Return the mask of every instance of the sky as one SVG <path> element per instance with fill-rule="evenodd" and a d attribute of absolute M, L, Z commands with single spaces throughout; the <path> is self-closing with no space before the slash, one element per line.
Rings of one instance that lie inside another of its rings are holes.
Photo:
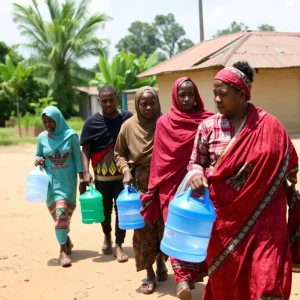
<path fill-rule="evenodd" d="M 199 27 L 198 0 L 153 0 L 149 1 L 143 0 L 91 0 L 89 10 L 92 13 L 105 13 L 113 19 L 106 23 L 105 27 L 97 32 L 98 38 L 106 38 L 110 40 L 109 52 L 111 57 L 117 53 L 115 46 L 121 38 L 127 35 L 131 22 L 138 21 L 152 23 L 156 15 L 163 14 L 173 13 L 177 22 L 182 25 L 186 33 L 186 38 L 191 39 L 195 43 L 199 43 Z M 258 25 L 265 24 L 273 25 L 277 31 L 286 32 L 300 32 L 300 20 L 299 16 L 300 6 L 299 0 L 222 0 L 203 0 L 204 20 L 204 29 L 205 39 L 209 39 L 220 29 L 226 29 L 233 21 L 245 23 L 251 30 L 256 30 Z M 12 16 L 12 3 L 15 2 L 22 4 L 30 4 L 32 0 L 1 0 L 0 19 L 0 40 L 10 45 L 27 42 L 27 38 L 21 36 Z M 80 64 L 86 67 L 93 67 L 98 61 L 97 57 L 90 57 L 80 61 Z M 39 0 L 41 7 L 42 14 L 47 18 L 47 12 L 43 7 L 43 0 Z M 26 57 L 31 56 L 27 50 L 20 48 L 20 52 Z"/>

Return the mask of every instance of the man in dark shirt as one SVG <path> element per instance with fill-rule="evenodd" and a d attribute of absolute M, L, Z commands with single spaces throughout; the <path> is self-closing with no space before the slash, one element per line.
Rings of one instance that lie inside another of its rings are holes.
<path fill-rule="evenodd" d="M 82 147 L 83 175 L 83 181 L 87 187 L 93 179 L 89 171 L 89 164 L 91 160 L 94 171 L 96 189 L 103 195 L 103 200 L 105 221 L 101 223 L 105 236 L 102 248 L 102 253 L 108 255 L 112 254 L 111 223 L 111 215 L 114 206 L 116 213 L 115 235 L 116 237 L 115 244 L 115 256 L 119 262 L 127 262 L 128 256 L 122 251 L 122 245 L 124 242 L 126 231 L 119 228 L 117 211 L 116 200 L 123 188 L 122 180 L 124 176 L 117 170 L 114 159 L 114 146 L 122 124 L 133 115 L 130 112 L 117 109 L 117 95 L 115 89 L 110 86 L 105 86 L 100 89 L 98 101 L 101 107 L 101 112 L 95 114 L 87 119 L 82 130 L 80 143 Z"/>

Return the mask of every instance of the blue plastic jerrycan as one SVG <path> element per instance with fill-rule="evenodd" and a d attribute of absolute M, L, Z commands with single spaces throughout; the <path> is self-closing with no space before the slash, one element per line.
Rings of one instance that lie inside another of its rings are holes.
<path fill-rule="evenodd" d="M 116 202 L 117 206 L 118 215 L 119 223 L 119 227 L 124 230 L 129 229 L 138 229 L 144 227 L 145 223 L 143 218 L 140 213 L 141 206 L 142 206 L 140 198 L 140 194 L 136 191 L 135 187 L 131 187 L 130 185 L 126 185 L 123 191 L 119 195 Z"/>
<path fill-rule="evenodd" d="M 46 172 L 42 166 L 37 166 L 35 170 L 30 173 L 27 178 L 26 195 L 26 200 L 33 203 L 41 203 L 46 201 L 47 199 L 48 187 L 49 182 L 49 178 Z"/>
<path fill-rule="evenodd" d="M 206 188 L 203 199 L 193 198 L 191 187 L 189 189 L 172 200 L 170 204 L 163 237 L 160 248 L 166 254 L 172 257 L 188 262 L 193 262 L 197 263 L 206 260 L 207 249 L 211 235 L 212 228 L 216 217 L 215 209 L 209 198 L 209 192 Z"/>

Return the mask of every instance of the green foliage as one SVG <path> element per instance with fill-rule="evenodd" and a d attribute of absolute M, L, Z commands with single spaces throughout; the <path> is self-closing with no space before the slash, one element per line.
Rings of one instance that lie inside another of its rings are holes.
<path fill-rule="evenodd" d="M 88 6 L 89 0 L 81 0 L 76 7 L 76 0 L 65 0 L 62 4 L 57 0 L 44 0 L 49 14 L 50 22 L 45 21 L 47 17 L 41 15 L 37 0 L 32 0 L 31 6 L 23 6 L 14 2 L 14 21 L 17 23 L 22 35 L 28 36 L 30 43 L 24 45 L 32 50 L 34 54 L 32 61 L 39 63 L 40 70 L 35 75 L 40 78 L 40 82 L 47 82 L 49 86 L 49 96 L 52 96 L 57 103 L 62 112 L 67 116 L 73 113 L 73 106 L 75 99 L 75 93 L 72 87 L 78 83 L 76 74 L 80 74 L 74 70 L 76 66 L 75 62 L 79 59 L 87 57 L 91 55 L 99 55 L 104 53 L 107 40 L 101 39 L 96 37 L 96 31 L 110 18 L 103 14 L 98 14 L 90 15 L 88 11 Z"/>
<path fill-rule="evenodd" d="M 40 115 L 32 115 L 28 113 L 26 113 L 20 120 L 20 122 L 21 126 L 28 127 L 43 127 L 43 125 L 42 120 Z"/>
<path fill-rule="evenodd" d="M 69 127 L 78 132 L 81 132 L 84 124 L 84 120 L 82 118 L 78 117 L 71 117 L 71 118 L 67 120 L 67 122 L 69 126 Z"/>
<path fill-rule="evenodd" d="M 275 27 L 271 25 L 267 24 L 263 24 L 257 27 L 259 31 L 275 31 Z"/>
<path fill-rule="evenodd" d="M 159 47 L 169 58 L 184 50 L 185 50 L 194 45 L 194 44 L 191 40 L 184 38 L 186 34 L 182 26 L 177 23 L 176 22 L 174 15 L 170 13 L 171 14 L 165 15 L 158 15 L 155 17 L 155 21 L 153 25 L 157 28 L 158 33 Z"/>
<path fill-rule="evenodd" d="M 111 63 L 109 63 L 107 56 L 100 56 L 99 61 L 99 68 L 101 71 L 101 73 L 96 73 L 95 78 L 88 83 L 94 86 L 100 87 L 105 85 L 109 85 L 113 86 L 116 90 L 119 97 L 119 104 L 121 99 L 121 95 L 123 90 L 132 89 L 138 88 L 145 85 L 154 86 L 156 85 L 156 78 L 154 77 L 139 79 L 136 76 L 142 72 L 156 65 L 159 61 L 159 53 L 155 53 L 147 58 L 145 53 L 138 57 L 134 54 L 130 52 L 124 52 L 122 51 L 114 57 Z"/>
<path fill-rule="evenodd" d="M 128 30 L 130 34 L 120 40 L 116 47 L 120 51 L 130 51 L 139 57 L 145 52 L 147 57 L 160 50 L 160 62 L 180 52 L 189 48 L 195 44 L 193 42 L 185 37 L 186 34 L 182 26 L 177 23 L 173 14 L 169 14 L 167 15 L 157 15 L 154 22 L 150 24 L 138 21 L 132 23 Z"/>
<path fill-rule="evenodd" d="M 34 111 L 34 115 L 40 117 L 44 108 L 48 106 L 57 106 L 57 102 L 53 101 L 53 99 L 54 98 L 50 97 L 39 98 L 38 102 L 34 103 L 30 103 L 30 106 L 33 107 Z"/>
<path fill-rule="evenodd" d="M 248 28 L 249 27 L 244 25 L 246 24 L 242 23 L 238 23 L 235 21 L 233 21 L 228 29 L 218 30 L 215 36 L 213 37 L 216 37 L 233 33 L 235 33 L 239 32 L 243 30 L 247 30 Z"/>
<path fill-rule="evenodd" d="M 248 29 L 248 25 L 247 27 L 244 23 L 238 23 L 235 21 L 233 21 L 228 29 L 218 30 L 215 36 L 212 37 L 215 37 L 235 33 Z M 257 27 L 257 29 L 261 31 L 275 31 L 275 27 L 271 25 L 267 24 L 263 24 Z"/>
<path fill-rule="evenodd" d="M 158 32 L 156 28 L 149 24 L 144 22 L 136 21 L 131 24 L 128 30 L 130 34 L 121 39 L 116 46 L 119 52 L 123 51 L 127 51 L 131 52 L 135 54 L 139 57 L 144 53 L 149 56 L 156 51 L 159 46 L 159 41 L 157 37 Z"/>
<path fill-rule="evenodd" d="M 0 63 L 4 63 L 5 61 L 5 56 L 8 55 L 11 57 L 14 64 L 17 64 L 23 60 L 24 58 L 16 52 L 16 47 L 10 47 L 6 45 L 2 40 L 0 43 Z"/>

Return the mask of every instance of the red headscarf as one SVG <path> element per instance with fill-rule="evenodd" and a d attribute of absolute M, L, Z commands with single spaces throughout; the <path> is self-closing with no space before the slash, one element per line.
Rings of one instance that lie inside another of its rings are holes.
<path fill-rule="evenodd" d="M 160 209 L 158 201 L 157 192 L 161 190 L 163 184 L 163 189 L 168 191 L 162 196 L 160 192 L 159 198 L 162 205 L 166 202 L 166 206 L 172 200 L 179 185 L 183 179 L 187 172 L 187 167 L 193 147 L 194 139 L 199 124 L 205 119 L 214 114 L 204 109 L 204 105 L 197 88 L 196 84 L 188 77 L 183 77 L 175 81 L 172 90 L 172 106 L 169 112 L 158 119 L 156 127 L 156 131 L 154 139 L 154 148 L 152 156 L 150 177 L 148 187 L 148 194 L 142 196 L 143 207 L 142 214 L 146 222 L 150 223 L 158 218 Z M 182 109 L 178 97 L 178 90 L 181 84 L 186 81 L 190 81 L 194 85 L 195 99 L 197 110 L 193 112 L 188 112 Z"/>
<path fill-rule="evenodd" d="M 232 67 L 228 67 L 223 69 L 217 73 L 214 79 L 215 80 L 219 80 L 231 86 L 236 89 L 241 90 L 241 89 L 245 91 L 246 95 L 246 100 L 250 100 L 251 98 L 251 90 L 252 86 L 251 82 L 247 76 L 242 72 L 236 68 Z"/>

